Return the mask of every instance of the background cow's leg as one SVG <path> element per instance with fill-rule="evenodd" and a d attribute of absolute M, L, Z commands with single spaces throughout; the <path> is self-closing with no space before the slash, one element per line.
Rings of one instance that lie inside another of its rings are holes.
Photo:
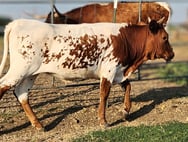
<path fill-rule="evenodd" d="M 23 80 L 20 84 L 15 87 L 15 92 L 14 92 L 18 100 L 21 104 L 21 105 L 23 108 L 26 114 L 32 125 L 33 126 L 37 128 L 37 129 L 41 129 L 43 128 L 41 124 L 38 120 L 36 116 L 32 110 L 32 109 L 29 103 L 28 94 L 30 88 L 32 87 L 35 80 L 36 76 L 32 76 L 30 77 L 29 77 Z"/>
<path fill-rule="evenodd" d="M 124 89 L 125 89 L 124 104 L 124 111 L 125 117 L 129 114 L 131 107 L 130 93 L 131 89 L 131 85 L 129 80 L 127 80 L 122 83 L 121 84 Z"/>
<path fill-rule="evenodd" d="M 110 80 L 109 82 L 106 78 L 102 78 L 100 85 L 100 98 L 99 109 L 98 114 L 100 125 L 101 126 L 102 126 L 106 127 L 107 125 L 106 117 L 105 116 L 106 106 L 107 98 L 108 98 L 111 86 Z"/>

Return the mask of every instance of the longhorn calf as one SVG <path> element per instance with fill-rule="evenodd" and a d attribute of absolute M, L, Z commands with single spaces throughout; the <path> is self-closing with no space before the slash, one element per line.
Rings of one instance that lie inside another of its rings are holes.
<path fill-rule="evenodd" d="M 32 86 L 37 75 L 41 73 L 50 73 L 60 77 L 64 80 L 78 78 L 96 78 L 100 79 L 100 101 L 98 111 L 99 123 L 103 126 L 107 126 L 107 121 L 105 115 L 105 110 L 106 102 L 110 92 L 111 85 L 114 83 L 122 84 L 125 89 L 125 94 L 124 109 L 128 114 L 131 108 L 130 95 L 131 86 L 128 80 L 129 76 L 144 62 L 148 60 L 153 60 L 159 58 L 163 58 L 168 61 L 172 59 L 174 55 L 174 53 L 168 41 L 168 35 L 163 26 L 155 21 L 151 21 L 148 25 L 141 25 L 143 26 L 134 25 L 107 23 L 86 24 L 70 25 L 56 25 L 39 22 L 40 21 L 20 19 L 12 22 L 6 26 L 4 40 L 4 53 L 0 69 L 0 73 L 2 73 L 9 50 L 10 54 L 10 67 L 8 71 L 0 80 L 0 99 L 8 89 L 15 87 L 14 92 L 30 121 L 32 125 L 38 129 L 44 128 L 38 120 L 31 108 L 28 99 L 28 91 Z"/>

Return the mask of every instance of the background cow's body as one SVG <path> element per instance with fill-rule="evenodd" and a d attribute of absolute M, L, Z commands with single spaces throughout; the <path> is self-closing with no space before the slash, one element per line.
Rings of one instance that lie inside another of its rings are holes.
<path fill-rule="evenodd" d="M 70 23 L 68 24 L 77 23 L 87 23 L 106 22 L 127 23 L 137 24 L 139 22 L 139 3 L 137 2 L 119 2 L 117 8 L 116 17 L 116 21 L 114 21 L 113 12 L 114 10 L 113 3 L 103 3 L 89 4 L 69 11 L 62 14 L 54 7 L 54 23 L 58 24 L 65 23 Z M 148 23 L 148 17 L 157 21 L 163 17 L 165 17 L 164 21 L 162 23 L 167 24 L 170 18 L 171 14 L 171 10 L 168 4 L 164 2 L 143 2 L 141 3 L 140 12 L 140 20 L 145 23 Z M 45 21 L 45 22 L 50 23 L 51 21 L 51 13 L 49 13 Z"/>
<path fill-rule="evenodd" d="M 126 80 L 137 68 L 140 65 L 144 62 L 151 59 L 162 58 L 169 61 L 174 55 L 168 41 L 168 36 L 163 27 L 163 26 L 152 20 L 151 24 L 142 26 L 122 24 L 105 23 L 91 24 L 67 25 L 53 25 L 31 20 L 17 20 L 6 26 L 4 41 L 4 54 L 0 70 L 2 72 L 9 49 L 10 53 L 10 67 L 7 73 L 0 80 L 0 99 L 6 91 L 12 87 L 16 87 L 14 92 L 31 122 L 33 126 L 40 129 L 42 126 L 33 112 L 28 102 L 28 91 L 32 86 L 37 74 L 45 72 L 55 74 L 63 79 L 84 78 L 100 78 L 100 94 L 99 115 L 100 125 L 106 125 L 105 110 L 106 101 L 110 91 L 110 87 L 112 83 L 121 83 L 125 89 L 125 108 L 126 112 L 129 112 L 131 106 L 130 101 L 130 83 Z"/>

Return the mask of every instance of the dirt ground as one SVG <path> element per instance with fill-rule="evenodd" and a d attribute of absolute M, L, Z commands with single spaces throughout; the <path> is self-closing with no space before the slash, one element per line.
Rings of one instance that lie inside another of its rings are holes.
<path fill-rule="evenodd" d="M 57 89 L 52 89 L 32 90 L 30 96 L 30 102 L 37 116 L 44 126 L 47 132 L 41 132 L 34 129 L 30 124 L 22 109 L 11 92 L 5 95 L 0 104 L 0 141 L 14 142 L 25 141 L 34 141 L 38 142 L 43 141 L 68 141 L 73 138 L 85 134 L 94 130 L 100 130 L 97 117 L 97 110 L 99 102 L 99 98 L 98 96 L 99 90 L 98 86 L 85 86 L 81 87 L 77 87 Z M 175 121 L 188 123 L 188 86 L 179 86 L 174 83 L 168 83 L 161 80 L 156 80 L 152 81 L 148 81 L 132 82 L 132 90 L 131 94 L 132 102 L 132 107 L 131 112 L 127 120 L 125 122 L 121 111 L 123 108 L 123 93 L 121 88 L 117 85 L 112 87 L 110 96 L 108 100 L 107 119 L 111 128 L 119 126 L 135 126 L 143 124 L 146 125 L 152 125 Z"/>
<path fill-rule="evenodd" d="M 0 141 L 13 142 L 29 142 L 27 141 L 36 142 L 48 142 L 57 141 L 55 142 L 69 141 L 73 138 L 81 136 L 95 130 L 100 130 L 98 123 L 97 113 L 99 101 L 99 89 L 98 85 L 93 85 L 74 87 L 55 88 L 49 85 L 52 80 L 51 76 L 43 74 L 37 78 L 34 88 L 38 88 L 42 84 L 46 88 L 31 90 L 30 97 L 30 103 L 38 118 L 45 128 L 45 132 L 38 131 L 31 126 L 27 118 L 20 105 L 10 90 L 0 101 Z M 140 81 L 132 82 L 132 92 L 131 90 L 132 108 L 130 114 L 126 121 L 123 118 L 121 111 L 123 108 L 123 92 L 120 86 L 114 85 L 111 89 L 110 96 L 108 100 L 107 119 L 110 125 L 109 129 L 120 126 L 136 126 L 144 124 L 145 125 L 153 125 L 175 121 L 188 123 L 188 86 L 181 86 L 174 83 L 165 82 L 164 80 L 152 80 L 148 81 Z M 188 60 L 187 46 L 174 47 L 176 56 L 173 61 Z M 95 80 L 87 80 L 85 81 L 79 81 L 78 83 L 99 82 Z M 69 82 L 69 84 L 77 84 L 78 82 Z M 54 85 L 65 85 L 62 83 L 57 83 Z"/>

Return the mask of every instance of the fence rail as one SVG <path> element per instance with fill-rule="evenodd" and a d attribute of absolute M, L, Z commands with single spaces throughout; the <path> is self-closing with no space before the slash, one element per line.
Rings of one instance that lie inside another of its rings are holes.
<path fill-rule="evenodd" d="M 161 63 L 161 62 L 159 63 L 153 63 L 143 64 L 140 69 L 141 69 L 140 75 L 137 75 L 138 76 L 129 80 L 132 82 L 141 81 L 158 80 L 163 80 L 174 79 L 176 80 L 184 78 L 188 78 L 188 75 L 180 76 L 176 76 L 160 77 L 150 77 L 152 78 L 143 77 L 144 75 L 144 73 L 141 73 L 145 71 L 143 70 L 153 69 L 151 70 L 156 70 L 158 68 L 165 67 L 166 63 Z M 53 89 L 51 88 L 58 89 L 63 88 L 74 87 L 89 86 L 93 85 L 95 86 L 100 84 L 98 83 L 100 82 L 96 81 L 92 83 L 91 82 L 89 83 L 80 83 L 64 85 L 55 85 L 58 81 L 56 79 L 51 79 L 53 80 L 50 87 L 48 86 L 49 87 L 44 86 L 40 87 L 33 87 L 32 90 L 49 89 Z M 179 64 L 179 63 L 183 64 L 187 64 L 188 67 L 188 61 L 175 61 L 177 62 L 167 63 L 170 64 Z M 62 83 L 57 83 L 60 84 Z M 136 73 L 138 74 L 138 72 Z M 53 78 L 53 76 L 51 77 Z"/>
<path fill-rule="evenodd" d="M 95 86 L 101 84 L 98 82 L 94 82 L 96 83 L 87 83 L 73 84 L 59 86 L 55 86 L 55 88 L 54 86 L 50 87 L 39 87 L 41 88 L 35 87 L 30 90 L 37 90 L 44 89 L 46 90 L 54 88 L 54 89 L 58 89 L 65 88 L 74 87 L 89 86 Z M 130 79 L 131 82 L 139 81 L 143 81 L 156 80 L 162 80 L 173 79 L 177 79 L 188 78 L 188 74 L 187 76 L 178 76 L 164 77 L 147 78 L 139 80 L 137 79 Z"/>

